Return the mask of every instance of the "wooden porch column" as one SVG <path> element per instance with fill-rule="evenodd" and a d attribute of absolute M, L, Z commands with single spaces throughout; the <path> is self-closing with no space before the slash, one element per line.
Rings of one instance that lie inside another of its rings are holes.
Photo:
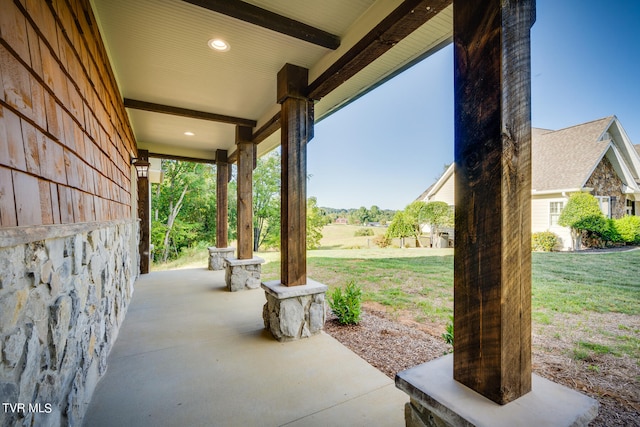
<path fill-rule="evenodd" d="M 281 283 L 286 286 L 306 285 L 307 281 L 306 272 L 306 218 L 307 142 L 312 138 L 313 126 L 311 102 L 306 96 L 308 81 L 308 70 L 291 64 L 286 64 L 279 72 L 277 78 L 277 102 L 281 104 L 281 157 L 282 165 L 281 188 Z"/>
<path fill-rule="evenodd" d="M 150 186 L 148 177 L 137 177 L 138 193 L 138 217 L 140 220 L 140 238 L 139 242 L 140 270 L 140 274 L 148 274 L 150 270 Z M 138 157 L 143 160 L 149 161 L 148 150 L 140 150 L 138 152 Z"/>
<path fill-rule="evenodd" d="M 456 240 L 454 292 L 454 379 L 462 383 L 497 403 L 505 404 L 531 391 L 531 214 L 530 29 L 535 19 L 535 0 L 455 0 L 454 18 L 455 92 L 455 175 L 456 209 L 455 230 Z"/>
<path fill-rule="evenodd" d="M 238 186 L 237 193 L 237 259 L 253 259 L 253 232 L 252 189 L 252 178 L 255 161 L 255 145 L 252 141 L 252 128 L 241 126 L 236 126 L 236 141 L 238 154 L 237 159 Z"/>
<path fill-rule="evenodd" d="M 228 248 L 228 196 L 229 168 L 227 157 L 227 150 L 216 150 L 216 197 L 217 202 L 216 217 L 216 248 Z"/>

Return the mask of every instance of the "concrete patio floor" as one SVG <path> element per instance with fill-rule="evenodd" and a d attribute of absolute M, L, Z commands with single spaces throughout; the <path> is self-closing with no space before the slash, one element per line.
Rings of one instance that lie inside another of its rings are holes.
<path fill-rule="evenodd" d="M 108 370 L 97 386 L 84 421 L 86 426 L 404 426 L 404 406 L 409 396 L 395 388 L 393 381 L 325 333 L 301 341 L 281 343 L 273 339 L 263 326 L 262 307 L 266 300 L 262 289 L 230 293 L 225 290 L 224 273 L 199 268 L 153 273 L 143 276 L 136 282 L 134 296 L 116 342 L 108 359 Z"/>

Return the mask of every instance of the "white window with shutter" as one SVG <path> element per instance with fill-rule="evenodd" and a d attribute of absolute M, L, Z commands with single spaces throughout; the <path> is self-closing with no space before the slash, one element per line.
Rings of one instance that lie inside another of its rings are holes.
<path fill-rule="evenodd" d="M 596 200 L 597 198 L 602 212 L 606 218 L 611 218 L 611 200 L 609 196 L 596 196 Z"/>

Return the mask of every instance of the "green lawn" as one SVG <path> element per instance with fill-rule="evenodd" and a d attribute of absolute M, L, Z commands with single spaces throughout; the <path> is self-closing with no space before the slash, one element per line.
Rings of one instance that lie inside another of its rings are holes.
<path fill-rule="evenodd" d="M 379 302 L 397 308 L 404 308 L 412 303 L 417 306 L 429 301 L 430 305 L 442 307 L 435 316 L 444 320 L 452 313 L 453 295 L 453 250 L 407 249 L 373 249 L 375 250 L 308 251 L 308 271 L 309 276 L 332 287 L 354 281 L 362 286 L 365 291 L 365 299 Z M 640 251 L 603 254 L 533 253 L 532 262 L 533 277 L 532 302 L 534 311 L 569 313 L 581 313 L 585 311 L 604 313 L 612 312 L 628 314 L 640 314 Z M 260 254 L 271 260 L 262 267 L 265 280 L 278 279 L 279 270 L 278 253 Z"/>
<path fill-rule="evenodd" d="M 586 311 L 603 313 L 614 312 L 628 314 L 640 314 L 640 251 L 597 254 L 599 253 L 534 253 L 532 261 L 533 279 L 532 297 L 534 309 L 540 310 L 545 309 L 553 311 L 569 313 L 579 313 Z"/>
<path fill-rule="evenodd" d="M 601 253 L 532 253 L 532 313 L 534 333 L 552 337 L 570 344 L 575 358 L 583 358 L 591 354 L 627 355 L 640 360 L 640 250 L 625 252 Z M 367 244 L 368 237 L 355 237 L 356 226 L 325 226 L 321 249 L 308 251 L 308 276 L 331 287 L 344 286 L 351 280 L 363 287 L 365 302 L 379 304 L 389 315 L 424 323 L 443 332 L 453 308 L 453 249 L 405 249 L 391 248 L 381 249 Z M 208 252 L 205 247 L 192 249 L 179 260 L 160 266 L 154 265 L 154 270 L 207 266 Z M 268 261 L 262 267 L 263 281 L 278 279 L 280 274 L 280 255 L 277 251 L 256 253 Z M 381 228 L 375 228 L 376 235 L 385 231 Z"/>
<path fill-rule="evenodd" d="M 559 338 L 565 335 L 576 336 L 573 341 L 575 357 L 580 358 L 589 353 L 610 353 L 616 355 L 626 354 L 636 359 L 640 358 L 640 325 L 637 320 L 640 313 L 640 250 L 601 254 L 579 253 L 532 253 L 532 313 L 534 328 L 542 333 L 552 334 Z M 443 330 L 452 312 L 453 302 L 453 249 L 374 249 L 362 250 L 308 251 L 308 276 L 333 288 L 353 281 L 362 286 L 365 301 L 382 304 L 392 316 L 401 314 L 403 318 L 409 317 L 416 321 L 439 325 Z M 590 321 L 591 313 L 617 313 L 629 316 L 613 330 L 594 327 Z M 279 278 L 279 253 L 261 254 L 269 261 L 262 267 L 264 281 Z"/>

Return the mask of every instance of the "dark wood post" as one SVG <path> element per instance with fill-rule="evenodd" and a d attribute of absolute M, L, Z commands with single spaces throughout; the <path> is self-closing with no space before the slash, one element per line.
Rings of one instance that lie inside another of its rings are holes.
<path fill-rule="evenodd" d="M 148 274 L 150 271 L 150 186 L 148 177 L 137 177 L 138 195 L 138 214 L 140 230 L 139 252 L 140 256 L 140 274 Z M 143 160 L 148 161 L 148 150 L 140 150 L 138 152 L 138 157 Z"/>
<path fill-rule="evenodd" d="M 228 196 L 229 166 L 227 156 L 227 150 L 216 150 L 216 197 L 217 204 L 216 215 L 216 248 L 224 248 L 228 247 Z"/>
<path fill-rule="evenodd" d="M 454 378 L 488 398 L 503 405 L 531 391 L 531 210 L 530 206 L 531 186 L 530 28 L 535 19 L 535 0 L 456 0 L 454 9 L 455 107 L 456 218 L 455 225 L 456 242 L 454 292 Z"/>
<path fill-rule="evenodd" d="M 307 281 L 306 272 L 306 183 L 307 176 L 306 145 L 313 133 L 312 105 L 306 94 L 308 82 L 308 70 L 291 64 L 286 64 L 279 72 L 277 78 L 277 102 L 281 104 L 281 155 L 282 165 L 281 188 L 281 284 L 288 286 L 305 285 Z"/>
<path fill-rule="evenodd" d="M 236 126 L 237 162 L 238 183 L 237 196 L 237 249 L 238 259 L 249 259 L 253 258 L 253 221 L 252 180 L 255 158 L 255 145 L 252 141 L 252 128 L 241 126 Z"/>

